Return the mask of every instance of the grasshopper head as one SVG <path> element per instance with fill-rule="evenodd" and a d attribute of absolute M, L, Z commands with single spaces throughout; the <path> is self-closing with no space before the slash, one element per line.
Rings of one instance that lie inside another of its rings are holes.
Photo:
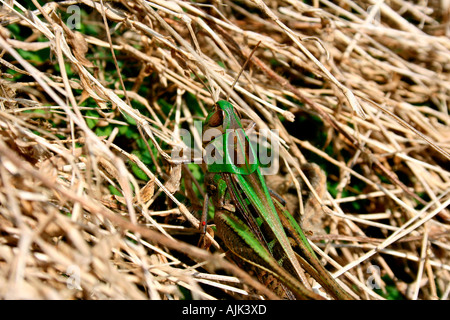
<path fill-rule="evenodd" d="M 240 118 L 231 103 L 220 99 L 215 105 L 213 110 L 206 118 L 203 128 L 202 141 L 205 148 L 208 168 L 208 172 L 219 172 L 241 174 L 249 174 L 253 172 L 257 169 L 258 165 L 256 157 L 249 140 L 241 124 Z"/>
<path fill-rule="evenodd" d="M 215 104 L 213 109 L 208 115 L 205 120 L 205 125 L 209 128 L 215 128 L 221 126 L 223 123 L 224 116 L 223 114 L 223 110 L 217 105 L 219 104 Z"/>
<path fill-rule="evenodd" d="M 240 116 L 229 101 L 221 100 L 215 104 L 213 109 L 208 115 L 205 120 L 203 128 L 203 145 L 208 144 L 212 139 L 218 135 L 223 134 L 229 129 L 233 130 L 242 128 L 240 120 Z M 206 135 L 205 132 L 209 132 Z"/>

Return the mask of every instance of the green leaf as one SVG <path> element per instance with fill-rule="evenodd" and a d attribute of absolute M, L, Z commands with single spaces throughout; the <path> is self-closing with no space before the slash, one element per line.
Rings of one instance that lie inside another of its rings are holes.
<path fill-rule="evenodd" d="M 130 166 L 132 171 L 137 178 L 144 181 L 148 181 L 149 179 L 149 177 L 145 174 L 143 170 L 138 167 L 134 162 L 130 162 Z"/>
<path fill-rule="evenodd" d="M 136 126 L 137 124 L 135 120 L 129 115 L 125 113 L 123 113 L 123 117 L 125 118 L 126 122 L 130 124 L 131 125 Z"/>
<path fill-rule="evenodd" d="M 90 129 L 94 128 L 97 124 L 98 123 L 98 119 L 92 119 L 92 117 L 98 118 L 99 116 L 99 114 L 94 110 L 89 110 L 86 112 L 86 116 L 90 118 L 86 118 L 86 122 L 88 126 Z"/>
<path fill-rule="evenodd" d="M 108 185 L 108 188 L 111 194 L 114 195 L 122 197 L 123 196 L 121 192 L 118 189 L 111 185 Z"/>
<path fill-rule="evenodd" d="M 200 117 L 203 117 L 204 115 L 201 108 L 196 96 L 189 92 L 187 92 L 184 97 L 186 102 L 189 107 L 189 110 L 194 114 Z"/>
<path fill-rule="evenodd" d="M 188 166 L 188 167 L 192 174 L 194 178 L 198 181 L 202 181 L 203 179 L 203 174 L 201 170 L 200 169 L 199 165 L 193 163 L 189 163 Z"/>
<path fill-rule="evenodd" d="M 98 136 L 104 136 L 109 137 L 112 131 L 113 131 L 113 126 L 111 125 L 107 125 L 109 126 L 101 127 L 97 127 L 95 130 L 95 134 Z"/>
<path fill-rule="evenodd" d="M 162 111 L 166 114 L 168 114 L 173 107 L 174 106 L 166 101 L 167 100 L 162 99 L 158 99 L 157 103 L 161 106 Z"/>

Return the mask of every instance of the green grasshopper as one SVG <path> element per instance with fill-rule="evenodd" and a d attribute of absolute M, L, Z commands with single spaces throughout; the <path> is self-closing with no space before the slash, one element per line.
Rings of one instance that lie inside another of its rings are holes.
<path fill-rule="evenodd" d="M 312 291 L 304 273 L 305 269 L 334 299 L 353 299 L 350 295 L 342 289 L 320 263 L 298 224 L 282 204 L 282 199 L 271 193 L 267 187 L 254 151 L 239 117 L 231 103 L 222 100 L 217 102 L 212 111 L 205 120 L 203 128 L 203 144 L 207 154 L 206 160 L 207 170 L 205 181 L 208 196 L 212 198 L 215 209 L 214 221 L 219 236 L 230 251 L 242 260 L 277 278 L 288 298 L 309 299 L 325 299 Z M 209 200 L 206 196 L 202 217 L 202 233 L 206 232 L 206 214 Z M 207 134 L 214 129 L 215 134 Z"/>

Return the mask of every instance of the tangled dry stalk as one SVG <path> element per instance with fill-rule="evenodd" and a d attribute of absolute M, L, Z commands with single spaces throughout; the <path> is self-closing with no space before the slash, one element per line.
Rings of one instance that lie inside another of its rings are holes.
<path fill-rule="evenodd" d="M 450 11 L 448 1 L 429 1 L 427 7 L 403 0 L 377 1 L 273 1 L 251 0 L 242 2 L 218 1 L 212 4 L 181 1 L 94 1 L 88 0 L 39 3 L 33 0 L 24 8 L 20 1 L 1 0 L 0 167 L 0 298 L 87 299 L 219 299 L 275 296 L 246 272 L 227 260 L 216 241 L 210 252 L 196 247 L 199 207 L 202 202 L 202 182 L 195 179 L 199 166 L 171 162 L 170 151 L 181 144 L 180 128 L 195 132 L 193 119 L 202 119 L 214 101 L 228 95 L 244 116 L 256 122 L 258 128 L 279 129 L 281 139 L 281 163 L 295 173 L 305 161 L 318 161 L 327 172 L 329 194 L 322 201 L 325 232 L 309 235 L 326 266 L 357 299 L 405 298 L 410 299 L 448 299 L 450 288 L 449 232 L 450 86 Z M 231 85 L 252 49 L 259 44 L 233 91 Z M 76 12 L 81 12 L 81 25 L 72 28 Z M 136 151 L 138 147 L 147 152 L 147 162 Z M 137 147 L 135 138 L 144 143 Z"/>

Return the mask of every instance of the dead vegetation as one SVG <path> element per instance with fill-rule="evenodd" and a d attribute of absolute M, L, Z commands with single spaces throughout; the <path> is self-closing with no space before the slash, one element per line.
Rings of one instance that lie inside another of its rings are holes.
<path fill-rule="evenodd" d="M 228 95 L 244 116 L 256 122 L 258 128 L 279 129 L 281 140 L 281 164 L 296 172 L 305 161 L 318 162 L 327 173 L 328 191 L 322 202 L 325 232 L 309 235 L 327 268 L 359 299 L 448 299 L 450 290 L 449 227 L 450 74 L 449 1 L 306 1 L 218 1 L 211 4 L 180 1 L 62 1 L 58 2 L 28 1 L 24 8 L 21 1 L 1 0 L 0 168 L 0 297 L 22 299 L 220 299 L 254 297 L 261 294 L 274 299 L 273 294 L 224 257 L 217 241 L 208 252 L 197 247 L 200 208 L 203 201 L 202 167 L 171 162 L 171 150 L 182 145 L 180 129 L 195 132 L 194 120 L 201 120 L 214 102 Z M 252 49 L 259 45 L 232 91 L 233 82 Z"/>

